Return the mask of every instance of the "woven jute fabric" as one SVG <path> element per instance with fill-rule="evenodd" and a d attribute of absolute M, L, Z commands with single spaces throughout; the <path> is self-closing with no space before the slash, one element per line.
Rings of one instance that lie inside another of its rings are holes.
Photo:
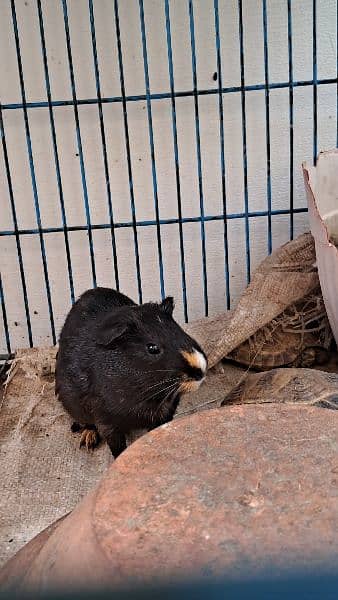
<path fill-rule="evenodd" d="M 200 342 L 208 354 L 209 365 L 213 366 L 226 356 L 235 348 L 273 320 L 290 306 L 311 294 L 319 285 L 318 273 L 315 264 L 316 259 L 313 239 L 310 233 L 306 233 L 280 247 L 262 262 L 254 273 L 250 284 L 245 290 L 231 316 L 225 314 L 209 320 L 208 326 L 204 326 L 202 322 L 197 322 L 189 326 L 189 330 Z"/>

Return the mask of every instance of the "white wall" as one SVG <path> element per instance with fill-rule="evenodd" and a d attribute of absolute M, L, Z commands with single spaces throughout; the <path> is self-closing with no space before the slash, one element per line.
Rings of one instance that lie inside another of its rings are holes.
<path fill-rule="evenodd" d="M 61 215 L 47 107 L 28 109 L 32 146 L 43 228 L 61 226 Z M 22 110 L 7 110 L 3 113 L 19 229 L 37 228 Z M 73 107 L 54 108 L 54 113 L 68 225 L 86 225 Z M 249 211 L 259 211 L 267 208 L 266 166 L 265 95 L 263 90 L 246 93 Z M 272 210 L 288 209 L 290 200 L 289 167 L 289 89 L 285 88 L 270 91 Z M 128 102 L 128 114 L 137 220 L 155 219 L 146 102 Z M 204 203 L 206 215 L 222 214 L 218 98 L 216 94 L 199 97 Z M 161 219 L 178 217 L 170 99 L 152 101 L 156 167 Z M 80 121 L 92 224 L 108 223 L 108 209 L 97 105 L 79 106 Z M 131 221 L 131 215 L 122 108 L 120 102 L 103 105 L 115 221 Z M 46 100 L 46 94 L 36 0 L 16 0 L 16 6 L 27 102 Z M 236 92 L 223 95 L 228 213 L 238 213 L 244 210 L 241 96 Z M 197 171 L 194 102 L 192 97 L 183 97 L 176 100 L 183 216 L 200 215 Z M 21 241 L 34 341 L 35 345 L 52 343 L 38 235 L 21 235 Z M 95 98 L 96 94 L 87 0 L 68 0 L 69 21 L 78 98 Z M 15 237 L 0 237 L 0 258 L 7 314 L 13 348 L 27 346 L 28 341 Z M 42 0 L 53 100 L 71 100 L 71 93 L 61 1 Z M 294 88 L 294 207 L 306 206 L 300 163 L 313 157 L 313 90 L 310 85 Z M 94 0 L 98 53 L 103 97 L 120 96 L 113 0 Z M 120 0 L 120 20 L 127 95 L 145 94 L 138 1 Z M 151 93 L 169 92 L 164 0 L 144 0 Z M 212 76 L 216 69 L 215 33 L 213 0 L 194 0 L 198 87 L 202 89 L 218 88 Z M 184 0 L 170 0 L 175 85 L 177 91 L 192 90 L 192 77 L 188 3 Z M 0 97 L 2 104 L 21 102 L 10 2 L 0 0 Z M 264 62 L 262 4 L 261 0 L 243 0 L 246 85 L 264 83 Z M 288 82 L 287 0 L 268 0 L 269 77 L 271 82 Z M 58 332 L 70 304 L 70 298 L 63 233 L 44 234 L 56 327 Z M 292 0 L 293 46 L 293 76 L 295 80 L 312 80 L 312 0 Z M 237 1 L 219 0 L 223 76 L 223 86 L 240 86 L 240 70 Z M 337 78 L 336 0 L 317 0 L 318 79 Z M 223 226 L 221 221 L 206 222 L 209 308 L 212 315 L 225 307 Z M 199 223 L 184 224 L 189 319 L 204 315 L 200 233 Z M 183 318 L 178 225 L 166 225 L 161 228 L 166 292 L 176 296 L 178 319 Z M 140 227 L 138 231 L 144 299 L 157 299 L 160 294 L 155 227 Z M 244 220 L 235 219 L 228 222 L 231 298 L 234 304 L 246 283 Z M 337 87 L 334 83 L 318 87 L 318 150 L 336 146 Z M 132 228 L 121 228 L 116 231 L 121 290 L 137 299 L 137 292 Z M 92 285 L 88 240 L 85 232 L 73 232 L 69 234 L 76 296 Z M 97 230 L 93 232 L 98 284 L 114 286 L 110 230 Z M 267 254 L 267 217 L 250 218 L 251 269 Z M 2 148 L 0 152 L 0 230 L 13 230 Z M 273 248 L 289 239 L 289 216 L 273 216 Z M 308 228 L 306 214 L 295 214 L 295 236 Z M 0 314 L 0 353 L 6 350 L 2 318 Z"/>

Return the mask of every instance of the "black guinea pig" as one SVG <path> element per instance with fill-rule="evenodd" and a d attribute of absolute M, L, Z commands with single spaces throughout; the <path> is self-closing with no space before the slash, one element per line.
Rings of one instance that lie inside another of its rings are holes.
<path fill-rule="evenodd" d="M 74 420 L 72 431 L 82 431 L 80 444 L 92 449 L 99 443 L 101 435 L 106 440 L 115 458 L 126 448 L 126 434 L 135 429 L 152 429 L 173 419 L 181 394 L 198 389 L 206 374 L 207 360 L 202 348 L 173 320 L 174 303 L 170 296 L 160 303 L 136 304 L 126 296 L 109 288 L 97 288 L 86 292 L 77 300 L 68 314 L 60 336 L 56 367 L 56 393 L 65 408 Z"/>

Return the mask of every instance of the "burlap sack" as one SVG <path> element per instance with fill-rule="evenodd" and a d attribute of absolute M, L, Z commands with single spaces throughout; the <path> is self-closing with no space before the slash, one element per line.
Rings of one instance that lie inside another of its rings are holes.
<path fill-rule="evenodd" d="M 213 366 L 256 332 L 269 323 L 280 314 L 289 306 L 304 298 L 319 286 L 319 281 L 315 262 L 316 258 L 313 239 L 310 233 L 306 233 L 279 248 L 263 261 L 254 274 L 251 282 L 244 292 L 230 318 L 227 314 L 212 319 L 206 328 L 201 321 L 188 326 L 188 330 L 197 338 L 208 354 L 210 366 Z"/>

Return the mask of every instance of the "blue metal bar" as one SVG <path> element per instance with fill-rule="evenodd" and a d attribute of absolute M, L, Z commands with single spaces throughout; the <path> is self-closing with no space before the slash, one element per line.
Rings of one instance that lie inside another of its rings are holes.
<path fill-rule="evenodd" d="M 123 64 L 122 49 L 120 31 L 118 0 L 114 0 L 115 25 L 117 42 L 118 58 L 121 91 L 121 95 L 123 110 L 124 128 L 125 136 L 126 154 L 128 171 L 130 195 L 130 200 L 133 232 L 134 236 L 134 247 L 135 255 L 139 302 L 142 303 L 142 288 L 138 242 L 138 238 L 136 220 L 136 216 L 134 192 L 130 149 L 129 132 L 126 97 L 125 90 L 124 73 Z"/>
<path fill-rule="evenodd" d="M 184 217 L 181 219 L 176 218 L 160 219 L 160 224 L 164 225 L 184 223 L 200 223 L 202 219 L 200 215 L 195 217 Z M 244 213 L 227 213 L 227 219 L 242 219 L 246 217 L 250 218 L 261 217 L 267 217 L 268 210 Z M 204 215 L 203 219 L 205 222 L 210 221 L 224 221 L 224 215 L 223 213 L 219 215 Z M 144 221 L 134 221 L 137 227 L 153 226 L 157 225 L 155 220 L 146 220 Z M 115 222 L 115 228 L 134 228 L 134 223 L 132 220 L 128 222 Z M 63 232 L 63 227 L 50 227 L 42 229 L 42 233 L 58 233 Z M 18 235 L 29 235 L 38 233 L 39 229 L 21 229 L 17 231 Z M 92 230 L 109 229 L 110 227 L 110 223 L 92 224 Z M 272 216 L 277 215 L 290 215 L 290 210 L 288 209 L 271 210 Z M 67 231 L 86 231 L 88 227 L 84 226 L 69 226 Z M 10 235 L 16 235 L 15 230 L 0 230 L 0 237 Z M 307 208 L 295 208 L 293 213 L 307 213 Z"/>
<path fill-rule="evenodd" d="M 90 257 L 92 273 L 93 287 L 96 288 L 96 272 L 94 252 L 93 244 L 91 219 L 87 186 L 84 161 L 81 135 L 77 101 L 76 89 L 72 55 L 69 27 L 67 4 L 67 0 L 61 0 L 62 4 L 64 21 L 64 25 L 66 40 L 68 63 L 70 76 L 71 90 L 73 101 L 75 123 L 76 131 L 77 143 L 79 158 L 82 183 L 84 204 L 86 217 L 90 253 Z"/>
<path fill-rule="evenodd" d="M 224 217 L 224 227 L 223 231 L 224 243 L 225 272 L 226 290 L 226 306 L 229 311 L 231 303 L 230 284 L 229 261 L 227 221 L 227 209 L 226 186 L 225 161 L 224 136 L 223 107 L 222 84 L 222 73 L 221 52 L 220 41 L 219 18 L 219 9 L 218 0 L 214 0 L 214 14 L 215 26 L 216 48 L 218 83 L 219 101 L 219 119 L 221 163 L 222 196 L 222 200 Z"/>
<path fill-rule="evenodd" d="M 287 0 L 288 18 L 288 58 L 289 80 L 289 145 L 290 161 L 289 165 L 290 193 L 290 239 L 292 240 L 294 236 L 294 133 L 293 129 L 294 125 L 293 96 L 293 58 L 292 35 L 292 0 Z"/>
<path fill-rule="evenodd" d="M 242 134 L 243 156 L 243 166 L 244 188 L 245 221 L 246 251 L 246 260 L 247 282 L 249 283 L 251 276 L 250 245 L 250 235 L 248 215 L 249 210 L 248 197 L 248 184 L 247 161 L 247 151 L 246 128 L 246 111 L 245 86 L 245 74 L 244 51 L 243 26 L 242 0 L 238 0 L 239 26 L 240 61 L 241 83 L 241 99 L 242 121 Z"/>
<path fill-rule="evenodd" d="M 107 194 L 108 208 L 111 227 L 111 236 L 115 282 L 116 288 L 119 292 L 119 279 L 117 253 L 115 234 L 113 209 L 108 161 L 104 121 L 102 105 L 100 77 L 97 52 L 95 24 L 93 5 L 93 1 L 89 0 L 89 9 L 91 33 L 94 68 L 95 75 L 97 96 L 100 127 L 102 148 Z"/>
<path fill-rule="evenodd" d="M 69 282 L 71 299 L 72 304 L 75 300 L 73 278 L 71 259 L 68 233 L 63 191 L 58 150 L 55 126 L 52 102 L 48 63 L 45 38 L 43 17 L 41 4 L 41 0 L 37 0 L 37 5 L 39 21 L 41 45 L 43 60 L 46 90 L 48 101 L 49 114 L 52 140 L 56 173 L 59 195 L 61 214 L 64 236 Z"/>
<path fill-rule="evenodd" d="M 263 25 L 264 47 L 264 62 L 265 82 L 266 86 L 265 93 L 265 102 L 266 124 L 266 150 L 267 172 L 267 193 L 268 215 L 268 251 L 270 255 L 272 251 L 272 232 L 271 209 L 271 168 L 270 163 L 271 163 L 270 140 L 270 114 L 269 91 L 268 84 L 269 86 L 269 73 L 268 50 L 268 36 L 267 13 L 267 9 L 266 0 L 263 0 L 262 8 L 263 12 Z"/>
<path fill-rule="evenodd" d="M 151 157 L 153 187 L 153 191 L 155 210 L 157 238 L 159 268 L 161 295 L 163 300 L 165 296 L 164 274 L 160 225 L 157 180 L 154 143 L 151 102 L 150 97 L 150 88 L 148 64 L 147 47 L 143 0 L 139 0 L 140 23 L 141 27 L 142 47 L 143 54 L 144 72 L 146 92 L 146 98 L 148 121 L 149 138 Z"/>
<path fill-rule="evenodd" d="M 196 54 L 195 41 L 194 24 L 193 1 L 189 0 L 189 13 L 190 35 L 191 49 L 192 65 L 193 83 L 194 99 L 195 121 L 196 145 L 198 177 L 199 190 L 200 208 L 201 222 L 200 220 L 201 230 L 202 259 L 203 281 L 205 314 L 205 316 L 208 316 L 208 287 L 207 276 L 206 253 L 205 228 L 204 219 L 204 203 L 203 194 L 202 169 L 199 117 L 199 111 L 197 89 L 197 75 Z"/>
<path fill-rule="evenodd" d="M 16 239 L 16 243 L 19 267 L 22 289 L 25 311 L 29 343 L 30 347 L 33 347 L 33 342 L 31 322 L 25 276 L 19 232 L 13 188 L 8 155 L 5 132 L 2 112 L 0 103 L 0 131 L 2 142 L 3 152 L 8 189 L 14 229 L 11 235 L 14 235 Z M 36 233 L 39 233 L 38 229 Z"/>
<path fill-rule="evenodd" d="M 27 149 L 30 167 L 36 217 L 38 228 L 40 245 L 46 290 L 50 321 L 53 344 L 56 344 L 56 337 L 54 320 L 49 279 L 45 247 L 42 231 L 42 227 L 39 201 L 32 148 L 28 115 L 25 104 L 26 104 L 26 98 L 20 46 L 18 28 L 15 5 L 15 1 L 11 0 L 11 7 L 13 27 L 15 41 L 17 61 L 19 75 L 21 95 L 22 99 L 25 130 Z"/>
<path fill-rule="evenodd" d="M 6 307 L 5 303 L 4 292 L 3 288 L 1 272 L 0 273 L 0 299 L 2 310 L 3 323 L 4 327 L 5 335 L 6 346 L 8 354 L 11 354 L 11 347 L 8 324 Z"/>
<path fill-rule="evenodd" d="M 143 102 L 147 100 L 147 96 L 143 94 L 138 95 L 127 95 L 123 96 L 103 97 L 101 99 L 102 104 L 113 103 L 134 102 L 140 101 Z M 222 94 L 266 90 L 265 82 L 261 84 L 256 84 L 240 86 L 222 87 Z M 215 95 L 220 92 L 216 87 L 209 89 L 199 89 L 194 92 L 193 90 L 179 91 L 175 92 L 175 98 L 210 95 Z M 164 92 L 162 93 L 153 93 L 149 95 L 151 101 L 156 100 L 171 99 L 171 92 Z M 268 87 L 269 90 L 290 88 L 290 81 L 285 82 L 271 82 Z M 48 108 L 48 102 L 44 101 L 26 102 L 26 108 Z M 291 82 L 292 87 L 306 87 L 313 86 L 314 80 L 300 80 Z M 51 103 L 53 107 L 68 106 L 74 106 L 74 100 L 55 100 Z M 98 98 L 86 98 L 84 99 L 76 99 L 75 104 L 80 105 L 98 104 Z M 23 109 L 23 103 L 7 103 L 2 105 L 3 110 L 8 110 Z M 338 83 L 338 77 L 317 80 L 316 85 L 330 85 Z"/>
<path fill-rule="evenodd" d="M 317 22 L 317 0 L 313 0 L 313 83 L 313 147 L 313 160 L 314 166 L 317 161 L 318 147 L 318 143 L 317 134 L 318 130 L 317 121 L 317 102 L 318 98 L 317 87 Z"/>
<path fill-rule="evenodd" d="M 178 148 L 177 124 L 176 117 L 176 111 L 175 92 L 173 63 L 171 34 L 169 0 L 165 0 L 165 12 L 166 26 L 167 48 L 169 75 L 171 98 L 172 121 L 175 163 L 175 169 L 176 181 L 179 227 L 180 254 L 181 262 L 181 275 L 182 285 L 183 305 L 185 322 L 188 322 L 187 298 L 186 283 L 185 258 L 183 233 L 182 216 L 181 190 L 180 181 L 179 155 Z"/>

